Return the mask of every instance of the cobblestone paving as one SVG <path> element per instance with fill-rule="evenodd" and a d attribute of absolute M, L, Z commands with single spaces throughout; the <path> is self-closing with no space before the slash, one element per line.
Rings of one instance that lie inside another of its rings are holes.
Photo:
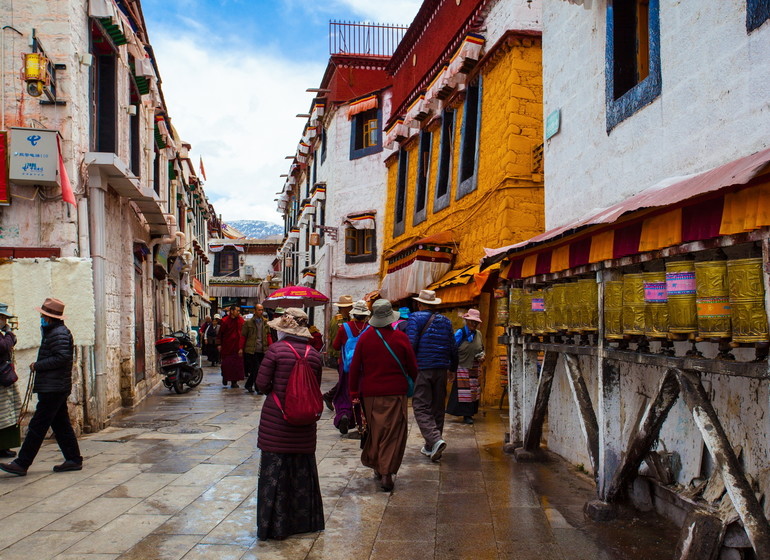
<path fill-rule="evenodd" d="M 47 442 L 26 477 L 0 476 L 0 557 L 4 559 L 68 560 L 285 559 L 476 559 L 499 558 L 553 560 L 671 557 L 677 531 L 657 519 L 632 519 L 599 525 L 583 519 L 582 504 L 593 496 L 592 483 L 559 461 L 543 465 L 519 465 L 501 451 L 505 423 L 497 409 L 486 409 L 471 427 L 448 417 L 444 438 L 449 442 L 440 464 L 433 464 L 418 452 L 422 442 L 412 421 L 405 459 L 392 494 L 381 492 L 370 471 L 359 464 L 359 441 L 339 437 L 326 411 L 320 423 L 317 458 L 326 518 L 325 532 L 296 536 L 280 542 L 256 540 L 255 505 L 259 452 L 256 448 L 256 429 L 263 397 L 246 394 L 242 389 L 223 388 L 217 371 L 209 367 L 202 386 L 180 396 L 161 389 L 134 411 L 115 418 L 110 429 L 80 439 L 86 466 L 81 472 L 52 473 L 51 467 L 62 460 L 54 441 Z M 323 385 L 332 384 L 334 372 L 327 370 Z"/>

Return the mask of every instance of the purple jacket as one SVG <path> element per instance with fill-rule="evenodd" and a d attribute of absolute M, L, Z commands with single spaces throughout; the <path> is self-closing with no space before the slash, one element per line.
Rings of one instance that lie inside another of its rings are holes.
<path fill-rule="evenodd" d="M 284 340 L 270 345 L 260 366 L 256 382 L 259 390 L 267 395 L 261 413 L 258 434 L 258 448 L 264 451 L 276 453 L 295 453 L 311 454 L 316 452 L 316 423 L 305 426 L 293 426 L 286 422 L 271 393 L 274 391 L 283 405 L 288 381 L 296 359 L 295 355 L 287 344 L 287 342 L 303 357 L 309 340 L 288 335 Z M 311 345 L 307 358 L 320 383 L 322 368 L 322 362 L 320 354 Z"/>

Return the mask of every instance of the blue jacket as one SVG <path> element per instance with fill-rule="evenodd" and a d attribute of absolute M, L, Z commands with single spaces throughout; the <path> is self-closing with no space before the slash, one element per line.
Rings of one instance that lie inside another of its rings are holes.
<path fill-rule="evenodd" d="M 458 362 L 458 355 L 453 328 L 449 319 L 440 314 L 436 313 L 433 321 L 424 334 L 420 337 L 422 331 L 433 313 L 429 311 L 419 311 L 410 315 L 406 327 L 406 333 L 415 351 L 419 369 L 447 369 L 453 372 L 457 370 Z"/>

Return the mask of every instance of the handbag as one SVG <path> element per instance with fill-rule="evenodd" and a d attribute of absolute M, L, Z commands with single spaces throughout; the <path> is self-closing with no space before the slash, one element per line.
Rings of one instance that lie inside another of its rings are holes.
<path fill-rule="evenodd" d="M 406 372 L 401 362 L 391 348 L 377 328 L 375 329 L 376 333 L 380 338 L 389 352 L 397 362 L 403 374 L 406 378 L 408 384 L 407 397 L 412 397 L 414 393 L 414 381 Z"/>
<path fill-rule="evenodd" d="M 18 381 L 18 377 L 15 371 L 15 367 L 11 361 L 6 361 L 0 365 L 0 386 L 5 387 L 9 387 Z"/>

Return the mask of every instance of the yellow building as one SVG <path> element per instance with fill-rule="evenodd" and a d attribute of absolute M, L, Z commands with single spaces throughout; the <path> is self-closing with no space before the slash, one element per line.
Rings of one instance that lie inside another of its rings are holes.
<path fill-rule="evenodd" d="M 458 328 L 463 324 L 457 312 L 476 306 L 483 312 L 487 361 L 484 400 L 487 404 L 500 400 L 503 390 L 497 374 L 503 373 L 499 357 L 505 357 L 505 347 L 497 345 L 504 328 L 497 326 L 494 288 L 497 282 L 496 271 L 479 273 L 478 264 L 485 255 L 484 248 L 511 245 L 540 233 L 544 229 L 542 144 L 543 138 L 541 40 L 538 32 L 509 30 L 490 45 L 484 34 L 467 32 L 456 49 L 445 53 L 446 59 L 435 61 L 436 72 L 406 96 L 401 115 L 398 108 L 399 73 L 394 74 L 394 112 L 386 132 L 385 143 L 399 142 L 398 150 L 386 159 L 388 186 L 385 226 L 382 295 L 398 302 L 423 288 L 435 289 L 446 314 Z M 413 61 L 421 56 L 417 42 Z"/>

